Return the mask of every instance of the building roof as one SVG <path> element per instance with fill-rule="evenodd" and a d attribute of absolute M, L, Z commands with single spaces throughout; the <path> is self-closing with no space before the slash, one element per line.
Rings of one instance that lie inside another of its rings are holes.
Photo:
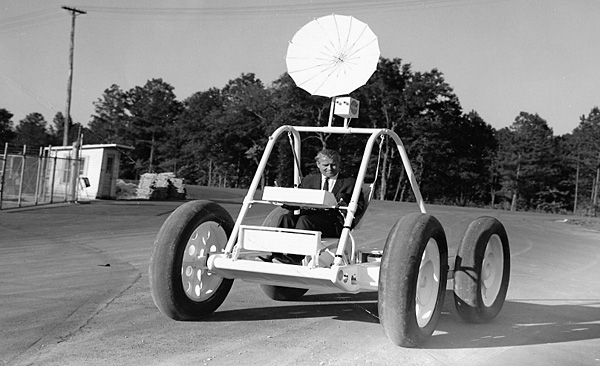
<path fill-rule="evenodd" d="M 112 148 L 119 149 L 132 150 L 135 148 L 130 146 L 118 144 L 92 144 L 88 145 L 82 145 L 81 148 L 82 150 L 97 149 L 101 149 Z M 55 151 L 72 150 L 74 146 L 49 146 L 51 147 L 47 147 L 44 149 L 49 149 Z"/>

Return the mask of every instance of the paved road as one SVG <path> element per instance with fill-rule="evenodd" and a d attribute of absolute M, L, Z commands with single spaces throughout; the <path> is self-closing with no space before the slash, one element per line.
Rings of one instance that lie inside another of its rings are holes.
<path fill-rule="evenodd" d="M 397 348 L 386 339 L 378 322 L 376 292 L 353 295 L 311 290 L 300 302 L 275 302 L 265 297 L 255 284 L 237 281 L 225 302 L 211 318 L 202 322 L 174 322 L 162 316 L 154 306 L 149 293 L 147 270 L 153 239 L 163 221 L 180 203 L 170 202 L 112 202 L 96 201 L 88 205 L 67 205 L 0 212 L 0 364 L 15 365 L 444 365 L 504 365 L 508 364 L 579 365 L 600 365 L 600 234 L 561 222 L 566 217 L 437 206 L 428 206 L 429 212 L 439 218 L 446 230 L 452 251 L 470 220 L 481 215 L 497 216 L 505 225 L 511 239 L 512 261 L 511 283 L 506 304 L 498 318 L 490 324 L 475 325 L 463 323 L 455 313 L 450 291 L 437 330 L 422 349 Z M 373 201 L 356 240 L 369 248 L 380 246 L 393 222 L 406 213 L 416 211 L 413 205 Z M 234 215 L 239 211 L 239 193 L 202 190 L 197 192 L 203 198 L 215 199 Z M 258 208 L 251 213 L 250 222 L 259 223 L 267 210 Z"/>

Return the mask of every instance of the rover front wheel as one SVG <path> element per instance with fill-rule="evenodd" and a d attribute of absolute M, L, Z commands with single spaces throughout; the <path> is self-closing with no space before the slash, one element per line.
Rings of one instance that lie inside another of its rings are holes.
<path fill-rule="evenodd" d="M 232 286 L 234 280 L 224 278 L 209 271 L 206 264 L 209 256 L 223 252 L 234 225 L 233 220 L 227 211 L 218 204 L 208 201 L 191 201 L 179 207 L 170 215 L 162 226 L 155 241 L 149 269 L 151 294 L 157 308 L 168 317 L 177 320 L 197 320 L 212 314 L 224 301 Z"/>

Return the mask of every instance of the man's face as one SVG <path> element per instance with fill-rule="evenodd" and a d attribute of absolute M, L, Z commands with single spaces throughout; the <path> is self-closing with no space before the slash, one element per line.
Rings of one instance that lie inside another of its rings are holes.
<path fill-rule="evenodd" d="M 339 163 L 328 157 L 321 157 L 317 162 L 317 166 L 319 169 L 322 175 L 329 178 L 333 178 L 334 177 L 338 174 L 339 170 Z"/>

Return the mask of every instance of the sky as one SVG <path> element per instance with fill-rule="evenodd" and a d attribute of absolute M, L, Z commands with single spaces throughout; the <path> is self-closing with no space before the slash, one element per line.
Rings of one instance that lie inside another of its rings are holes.
<path fill-rule="evenodd" d="M 68 6 L 87 12 L 76 17 L 71 115 L 73 120 L 86 125 L 94 113 L 93 103 L 101 98 L 104 90 L 115 84 L 126 90 L 143 85 L 150 79 L 159 78 L 173 86 L 177 98 L 182 101 L 196 92 L 222 87 L 243 73 L 254 73 L 266 86 L 286 72 L 285 57 L 289 41 L 302 26 L 315 18 L 331 14 L 350 15 L 367 24 L 377 36 L 382 57 L 399 58 L 412 65 L 413 71 L 425 72 L 437 67 L 458 97 L 465 113 L 473 110 L 496 129 L 510 126 L 521 111 L 536 114 L 546 120 L 556 136 L 570 133 L 593 108 L 600 104 L 600 1 L 594 0 L 329 0 L 144 0 L 28 0 L 24 1 L 0 0 L 0 106 L 13 114 L 14 126 L 29 113 L 41 112 L 50 126 L 56 113 L 66 111 L 71 23 L 71 14 L 61 7 Z"/>

